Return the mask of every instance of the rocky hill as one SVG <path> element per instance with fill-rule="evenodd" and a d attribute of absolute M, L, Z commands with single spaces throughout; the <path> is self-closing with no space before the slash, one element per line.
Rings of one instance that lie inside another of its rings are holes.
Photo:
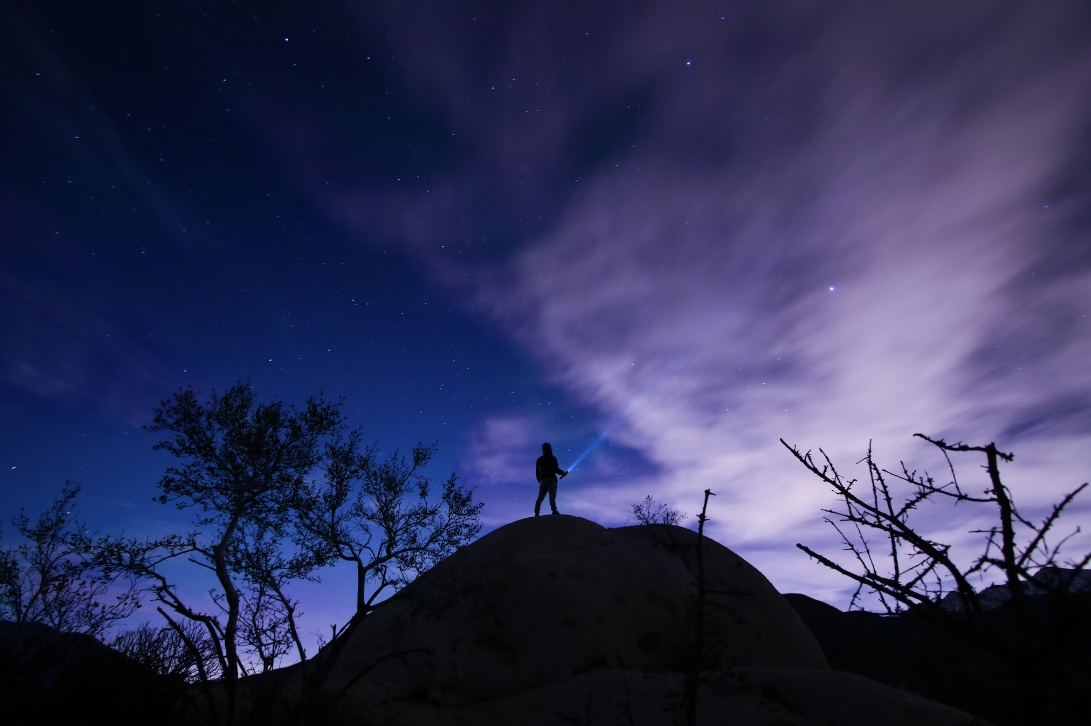
<path fill-rule="evenodd" d="M 152 719 L 160 726 L 169 726 L 177 722 L 170 708 L 181 697 L 184 686 L 180 682 L 159 676 L 87 635 L 60 632 L 40 623 L 14 623 L 0 620 L 0 699 L 8 709 L 9 723 L 20 723 L 33 713 L 33 723 L 67 723 L 97 718 L 112 723 L 145 723 Z"/>
<path fill-rule="evenodd" d="M 915 694 L 923 692 L 976 713 L 976 702 L 958 685 L 967 683 L 958 664 L 978 665 L 977 655 L 917 623 L 894 621 L 870 614 L 845 613 L 803 596 L 782 597 L 756 569 L 721 544 L 705 539 L 703 547 L 706 581 L 705 638 L 699 649 L 694 646 L 697 534 L 687 529 L 662 525 L 607 529 L 584 519 L 562 515 L 517 521 L 488 534 L 433 569 L 359 621 L 307 663 L 242 680 L 240 724 L 327 724 L 331 726 L 547 724 L 670 726 L 681 723 L 687 675 L 699 664 L 697 723 L 755 725 L 982 724 L 966 713 Z M 0 623 L 0 690 L 13 713 L 36 713 L 42 721 L 107 718 L 112 722 L 221 723 L 207 712 L 224 704 L 218 686 L 193 686 L 184 694 L 181 683 L 158 677 L 86 636 L 60 634 L 41 625 Z"/>
<path fill-rule="evenodd" d="M 697 654 L 692 643 L 697 533 L 665 525 L 611 529 L 568 515 L 519 520 L 486 535 L 431 571 L 367 616 L 306 666 L 319 685 L 307 698 L 313 721 L 334 724 L 630 724 L 636 726 L 679 723 L 685 675 Z M 856 675 L 830 670 L 825 654 L 795 610 L 756 569 L 725 547 L 706 539 L 704 553 L 708 599 L 705 642 L 700 652 L 702 680 L 698 703 L 698 724 L 966 724 L 975 721 L 964 713 Z M 297 666 L 246 681 L 244 711 L 267 723 L 297 712 L 305 676 Z"/>
<path fill-rule="evenodd" d="M 891 617 L 862 611 L 845 612 L 801 594 L 785 595 L 821 644 L 833 668 L 854 673 L 920 694 L 983 716 L 995 724 L 1015 726 L 1044 723 L 1061 726 L 1087 723 L 1086 694 L 1091 678 L 1091 592 L 1076 591 L 1059 603 L 1044 595 L 1029 595 L 1027 604 L 1032 616 L 1029 625 L 1020 628 L 1010 607 L 1002 604 L 985 612 L 982 625 L 996 639 L 1011 646 L 1020 645 L 1020 633 L 1026 633 L 1043 659 L 1036 663 L 1019 662 L 1030 672 L 1019 673 L 1013 664 L 983 643 L 965 636 L 957 616 L 945 628 L 922 613 L 912 611 Z"/>

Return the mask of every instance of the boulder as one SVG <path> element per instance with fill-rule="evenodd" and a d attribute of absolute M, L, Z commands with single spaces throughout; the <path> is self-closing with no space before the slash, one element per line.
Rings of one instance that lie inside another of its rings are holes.
<path fill-rule="evenodd" d="M 661 525 L 609 529 L 575 516 L 550 515 L 513 522 L 486 535 L 443 562 L 364 617 L 306 666 L 308 673 L 321 675 L 319 688 L 308 697 L 314 720 L 332 724 L 538 724 L 581 723 L 662 726 L 679 722 L 686 677 L 697 658 L 702 682 L 698 697 L 699 724 L 965 724 L 972 719 L 963 713 L 855 675 L 831 671 L 821 647 L 793 608 L 758 570 L 727 548 L 705 537 L 702 549 L 707 600 L 704 642 L 699 654 L 692 643 L 696 613 L 698 536 L 690 529 Z M 244 681 L 246 707 L 265 724 L 287 716 L 299 705 L 301 675 L 298 666 Z"/>

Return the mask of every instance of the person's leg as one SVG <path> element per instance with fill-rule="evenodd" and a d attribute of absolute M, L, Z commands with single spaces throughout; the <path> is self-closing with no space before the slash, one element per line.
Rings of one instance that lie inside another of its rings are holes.
<path fill-rule="evenodd" d="M 558 481 L 554 480 L 549 483 L 548 489 L 549 491 L 549 500 L 551 508 L 553 514 L 559 514 L 556 504 L 557 482 Z"/>
<path fill-rule="evenodd" d="M 541 505 L 549 489 L 546 482 L 541 482 L 540 484 L 538 496 L 534 508 L 534 515 L 539 517 Z"/>

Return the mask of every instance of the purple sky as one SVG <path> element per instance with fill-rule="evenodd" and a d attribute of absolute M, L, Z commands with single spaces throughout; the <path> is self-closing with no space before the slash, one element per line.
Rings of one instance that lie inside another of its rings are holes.
<path fill-rule="evenodd" d="M 715 490 L 713 535 L 748 554 L 784 588 L 841 587 L 784 545 L 828 539 L 814 513 L 829 500 L 780 447 L 779 437 L 806 448 L 823 446 L 846 467 L 873 441 L 880 461 L 937 464 L 933 453 L 910 438 L 915 431 L 978 443 L 997 441 L 1020 454 L 1007 476 L 1023 504 L 1039 507 L 1086 478 L 1091 427 L 1091 279 L 1087 267 L 1085 171 L 1089 61 L 1086 18 L 1073 13 L 1001 13 L 988 4 L 952 12 L 935 5 L 880 11 L 815 4 L 761 11 L 694 3 L 653 5 L 635 12 L 598 3 L 580 12 L 512 11 L 494 57 L 482 65 L 475 35 L 450 34 L 464 12 L 388 16 L 412 85 L 475 150 L 473 163 L 415 194 L 385 196 L 349 191 L 327 206 L 363 239 L 379 217 L 439 286 L 497 321 L 554 386 L 593 410 L 625 457 L 602 452 L 565 491 L 567 509 L 604 522 L 649 491 L 692 514 L 705 487 Z M 541 438 L 562 437 L 567 423 L 536 411 L 499 411 L 481 421 L 466 462 L 482 480 L 502 487 L 525 479 L 526 453 Z M 480 186 L 509 186 L 509 213 L 536 214 L 550 178 L 567 172 L 575 188 L 561 204 L 548 205 L 544 228 L 504 260 L 463 259 L 476 240 L 463 215 L 478 202 Z M 606 115 L 615 146 L 586 169 L 572 163 L 573 148 L 591 120 Z M 516 501 L 489 507 L 500 522 L 521 514 L 526 504 Z M 966 456 L 961 468 L 971 480 L 981 461 Z M 1084 505 L 1072 522 L 1088 522 Z"/>
<path fill-rule="evenodd" d="M 40 509 L 67 476 L 85 482 L 86 518 L 105 529 L 169 531 L 175 516 L 148 502 L 165 461 L 148 450 L 155 439 L 139 429 L 156 401 L 186 382 L 208 391 L 249 376 L 261 393 L 297 401 L 319 390 L 346 397 L 348 415 L 387 447 L 440 439 L 439 474 L 453 468 L 482 495 L 489 528 L 528 515 L 536 490 L 529 470 L 543 440 L 552 440 L 564 467 L 604 431 L 603 441 L 561 486 L 561 510 L 614 527 L 647 493 L 694 515 L 705 487 L 714 490 L 708 533 L 757 565 L 781 591 L 801 591 L 844 607 L 852 588 L 796 551 L 798 540 L 832 553 L 839 549 L 818 511 L 833 499 L 777 441 L 828 452 L 847 474 L 872 441 L 879 462 L 944 473 L 945 465 L 913 432 L 1015 450 L 1003 474 L 1026 513 L 1038 516 L 1091 471 L 1091 144 L 1091 15 L 1081 3 L 876 3 L 686 2 L 363 3 L 315 11 L 265 3 L 186 12 L 164 5 L 88 17 L 24 2 L 3 71 L 17 101 L 5 111 L 5 139 L 18 159 L 0 177 L 0 204 L 9 219 L 1 267 L 3 444 L 0 504 Z M 980 511 L 919 511 L 922 528 L 975 553 Z M 315 627 L 346 618 L 350 601 L 340 575 L 329 577 L 346 601 L 312 604 Z M 954 461 L 972 489 L 984 487 L 979 459 L 966 455 Z M 1091 525 L 1091 496 L 1068 514 L 1068 528 Z M 1072 541 L 1071 555 L 1091 545 L 1083 534 Z"/>

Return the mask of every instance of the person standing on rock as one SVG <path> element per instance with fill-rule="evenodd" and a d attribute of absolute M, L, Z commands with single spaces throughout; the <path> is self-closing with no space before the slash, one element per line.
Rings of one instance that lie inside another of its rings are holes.
<path fill-rule="evenodd" d="M 559 468 L 558 462 L 552 451 L 551 443 L 543 443 L 542 447 L 543 453 L 536 461 L 536 478 L 539 484 L 539 490 L 534 509 L 534 517 L 539 516 L 541 504 L 548 492 L 550 505 L 553 515 L 559 514 L 556 505 L 556 497 L 558 481 L 557 474 L 562 478 L 569 473 Z"/>

